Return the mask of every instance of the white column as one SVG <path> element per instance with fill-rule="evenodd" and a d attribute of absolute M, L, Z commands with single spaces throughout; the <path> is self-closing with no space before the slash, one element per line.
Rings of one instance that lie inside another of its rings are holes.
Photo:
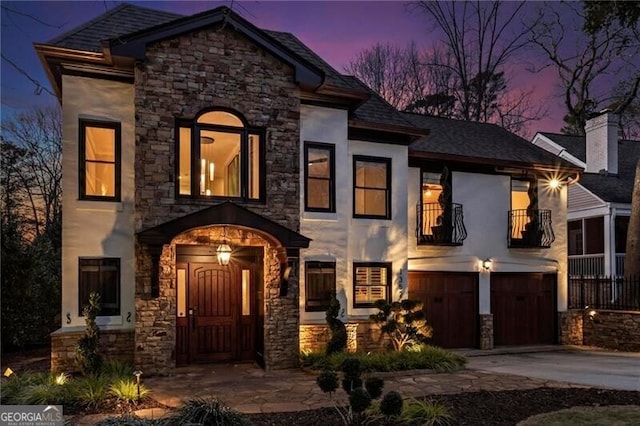
<path fill-rule="evenodd" d="M 615 250 L 615 246 L 613 243 L 614 234 L 612 231 L 612 223 L 613 217 L 610 213 L 604 216 L 603 224 L 604 228 L 604 275 L 609 276 L 613 275 L 615 267 L 615 258 L 612 264 L 612 254 Z M 613 253 L 613 257 L 615 257 L 615 253 Z"/>

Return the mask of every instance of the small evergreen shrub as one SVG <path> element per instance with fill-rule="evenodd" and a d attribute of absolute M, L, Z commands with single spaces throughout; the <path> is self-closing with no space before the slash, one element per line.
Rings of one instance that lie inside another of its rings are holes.
<path fill-rule="evenodd" d="M 99 374 L 101 367 L 102 359 L 98 352 L 99 334 L 99 328 L 95 320 L 100 310 L 100 297 L 98 293 L 91 293 L 89 297 L 89 304 L 83 308 L 83 314 L 85 317 L 86 328 L 84 337 L 80 338 L 76 347 L 76 365 L 81 372 L 86 375 L 93 374 Z"/>
<path fill-rule="evenodd" d="M 352 410 L 356 413 L 361 413 L 365 410 L 371 405 L 372 399 L 368 392 L 364 388 L 360 387 L 352 390 L 349 396 L 349 402 Z"/>
<path fill-rule="evenodd" d="M 316 379 L 316 383 L 324 393 L 333 393 L 338 387 L 338 377 L 336 372 L 331 370 L 323 370 L 320 374 Z"/>
<path fill-rule="evenodd" d="M 351 378 L 343 378 L 341 384 L 342 382 L 342 387 L 344 391 L 348 394 L 351 394 L 352 391 L 358 388 L 361 388 L 363 383 L 362 379 L 358 377 L 355 377 Z"/>
<path fill-rule="evenodd" d="M 326 322 L 329 327 L 331 333 L 331 337 L 327 345 L 326 352 L 329 356 L 334 353 L 341 352 L 346 349 L 347 339 L 346 327 L 342 321 L 338 319 L 340 312 L 340 304 L 336 297 L 335 292 L 331 299 L 329 309 L 326 311 L 325 316 Z"/>
<path fill-rule="evenodd" d="M 168 419 L 168 424 L 182 425 L 187 424 L 202 425 L 241 426 L 245 424 L 245 420 L 241 414 L 224 405 L 222 402 L 214 398 L 206 397 L 208 398 L 196 398 L 188 400 Z"/>
<path fill-rule="evenodd" d="M 398 392 L 394 391 L 390 391 L 385 395 L 380 403 L 380 411 L 385 417 L 399 416 L 402 412 L 404 402 L 402 396 Z"/>
<path fill-rule="evenodd" d="M 379 398 L 382 394 L 382 390 L 384 386 L 384 381 L 377 377 L 370 377 L 365 380 L 365 388 L 373 400 Z"/>
<path fill-rule="evenodd" d="M 109 388 L 110 393 L 120 400 L 132 403 L 142 399 L 150 393 L 150 389 L 141 384 L 139 394 L 138 396 L 138 385 L 133 379 L 118 379 L 111 384 Z"/>

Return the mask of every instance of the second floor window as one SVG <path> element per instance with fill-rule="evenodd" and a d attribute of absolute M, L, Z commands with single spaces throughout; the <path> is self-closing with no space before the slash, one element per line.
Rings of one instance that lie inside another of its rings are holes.
<path fill-rule="evenodd" d="M 354 217 L 391 219 L 391 160 L 388 158 L 368 157 L 362 156 L 354 156 L 353 170 L 354 176 L 353 180 L 354 188 Z"/>
<path fill-rule="evenodd" d="M 334 164 L 335 150 L 334 145 L 315 143 L 305 143 L 304 151 L 305 177 L 305 211 L 331 212 L 335 212 L 335 162 Z"/>
<path fill-rule="evenodd" d="M 215 110 L 205 112 L 199 115 L 194 122 L 182 121 L 178 123 L 177 140 L 177 192 L 179 196 L 195 198 L 208 198 L 212 197 L 235 198 L 246 200 L 262 200 L 264 196 L 264 131 L 249 128 L 241 117 L 229 111 Z"/>
<path fill-rule="evenodd" d="M 104 122 L 89 120 L 81 120 L 79 126 L 79 198 L 87 200 L 120 201 L 121 151 L 121 123 Z"/>

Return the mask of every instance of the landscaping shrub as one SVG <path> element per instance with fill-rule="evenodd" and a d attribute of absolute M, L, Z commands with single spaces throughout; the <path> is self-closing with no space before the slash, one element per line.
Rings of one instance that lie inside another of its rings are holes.
<path fill-rule="evenodd" d="M 367 409 L 371 405 L 372 399 L 368 392 L 363 387 L 359 387 L 354 389 L 350 392 L 349 399 L 350 406 L 354 413 L 360 413 Z"/>
<path fill-rule="evenodd" d="M 89 304 L 83 308 L 83 314 L 85 318 L 86 328 L 84 337 L 80 338 L 76 347 L 76 365 L 81 372 L 86 375 L 91 374 L 99 374 L 101 367 L 102 359 L 98 352 L 99 332 L 99 328 L 95 321 L 100 309 L 100 296 L 96 293 L 91 293 L 89 297 Z"/>
<path fill-rule="evenodd" d="M 453 418 L 445 406 L 436 402 L 428 400 L 421 400 L 411 399 L 402 411 L 401 417 L 402 421 L 412 424 L 418 424 L 428 426 L 443 426 L 452 424 Z"/>
<path fill-rule="evenodd" d="M 422 302 L 407 299 L 390 303 L 383 299 L 375 301 L 375 306 L 379 311 L 369 317 L 372 322 L 378 325 L 383 333 L 389 336 L 394 350 L 401 351 L 408 347 L 426 342 L 432 336 L 433 330 L 426 322 L 426 315 L 422 308 Z"/>
<path fill-rule="evenodd" d="M 318 352 L 303 355 L 302 364 L 307 367 L 317 370 L 327 369 L 334 370 L 340 370 L 345 358 L 355 358 L 360 361 L 362 372 L 379 372 L 400 371 L 418 369 L 430 369 L 439 372 L 452 372 L 464 368 L 467 359 L 463 356 L 437 347 L 426 345 L 415 345 L 410 350 L 364 353 L 366 352 L 346 353 L 338 353 L 327 356 Z"/>
<path fill-rule="evenodd" d="M 316 383 L 323 392 L 331 394 L 338 388 L 338 377 L 336 372 L 331 370 L 323 370 L 320 374 L 316 379 Z"/>
<path fill-rule="evenodd" d="M 240 426 L 245 424 L 243 416 L 239 413 L 226 406 L 221 402 L 214 398 L 195 398 L 186 401 L 184 405 L 176 410 L 176 411 L 168 420 L 169 424 L 181 425 L 186 424 L 213 425 L 236 426 Z"/>
<path fill-rule="evenodd" d="M 14 374 L 2 381 L 0 391 L 2 404 L 27 405 L 65 404 L 72 401 L 72 397 L 68 380 L 68 376 L 63 374 L 49 373 L 28 373 Z"/>
<path fill-rule="evenodd" d="M 399 416 L 402 412 L 404 402 L 402 396 L 398 392 L 394 391 L 390 391 L 385 395 L 380 403 L 379 408 L 380 412 L 386 417 Z"/>
<path fill-rule="evenodd" d="M 375 399 L 379 398 L 382 394 L 382 390 L 384 386 L 384 382 L 382 379 L 375 377 L 370 377 L 365 380 L 365 388 L 371 397 L 371 398 Z"/>
<path fill-rule="evenodd" d="M 109 393 L 109 384 L 110 380 L 104 376 L 86 376 L 75 380 L 71 384 L 73 398 L 82 405 L 88 408 L 96 408 L 100 403 L 106 399 Z"/>
<path fill-rule="evenodd" d="M 329 356 L 334 353 L 341 352 L 346 349 L 347 339 L 346 327 L 342 321 L 338 319 L 340 312 L 340 304 L 336 297 L 335 292 L 331 299 L 329 308 L 325 314 L 325 318 L 331 333 L 331 337 L 327 345 L 326 352 Z"/>
<path fill-rule="evenodd" d="M 103 362 L 101 366 L 100 375 L 105 377 L 114 379 L 119 378 L 132 378 L 134 370 L 133 366 L 118 360 L 108 359 Z"/>
<path fill-rule="evenodd" d="M 138 385 L 133 379 L 119 379 L 114 381 L 109 388 L 110 393 L 117 397 L 120 400 L 132 403 L 147 396 L 150 392 L 148 388 L 141 384 L 140 383 L 139 396 L 138 393 Z"/>

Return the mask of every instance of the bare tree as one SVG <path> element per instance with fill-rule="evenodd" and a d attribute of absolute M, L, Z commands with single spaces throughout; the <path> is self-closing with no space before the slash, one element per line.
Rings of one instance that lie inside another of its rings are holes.
<path fill-rule="evenodd" d="M 540 9 L 538 18 L 531 28 L 530 40 L 547 58 L 547 63 L 540 68 L 553 67 L 557 72 L 561 85 L 564 101 L 567 111 L 565 133 L 584 135 L 584 125 L 591 114 L 605 108 L 612 108 L 614 113 L 621 115 L 637 96 L 640 85 L 640 68 L 638 61 L 640 54 L 640 39 L 637 25 L 617 25 L 614 21 L 601 19 L 597 22 L 608 22 L 598 28 L 584 15 L 582 3 L 563 2 L 561 3 L 548 3 Z M 612 81 L 626 81 L 625 90 L 614 98 L 612 91 L 602 91 L 602 88 L 613 88 Z"/>
<path fill-rule="evenodd" d="M 544 112 L 544 108 L 534 107 L 530 99 L 530 91 L 515 91 L 508 88 L 509 78 L 505 75 L 506 65 L 515 59 L 528 43 L 528 29 L 521 25 L 524 3 L 482 2 L 440 2 L 422 1 L 415 4 L 414 9 L 426 15 L 435 28 L 443 34 L 442 46 L 447 51 L 448 61 L 435 61 L 425 64 L 431 68 L 446 68 L 454 76 L 455 86 L 448 89 L 455 98 L 455 117 L 469 121 L 493 122 L 504 126 L 513 131 L 520 131 L 523 125 L 530 121 L 541 118 Z"/>
<path fill-rule="evenodd" d="M 12 159 L 3 163 L 2 180 L 12 182 L 13 190 L 9 194 L 4 187 L 2 197 L 5 205 L 11 205 L 14 214 L 19 214 L 22 219 L 22 232 L 33 239 L 47 234 L 54 246 L 59 246 L 59 230 L 61 215 L 61 145 L 62 141 L 61 112 L 58 104 L 47 107 L 39 107 L 29 111 L 20 113 L 13 117 L 3 120 L 1 127 L 2 131 L 2 156 Z"/>

